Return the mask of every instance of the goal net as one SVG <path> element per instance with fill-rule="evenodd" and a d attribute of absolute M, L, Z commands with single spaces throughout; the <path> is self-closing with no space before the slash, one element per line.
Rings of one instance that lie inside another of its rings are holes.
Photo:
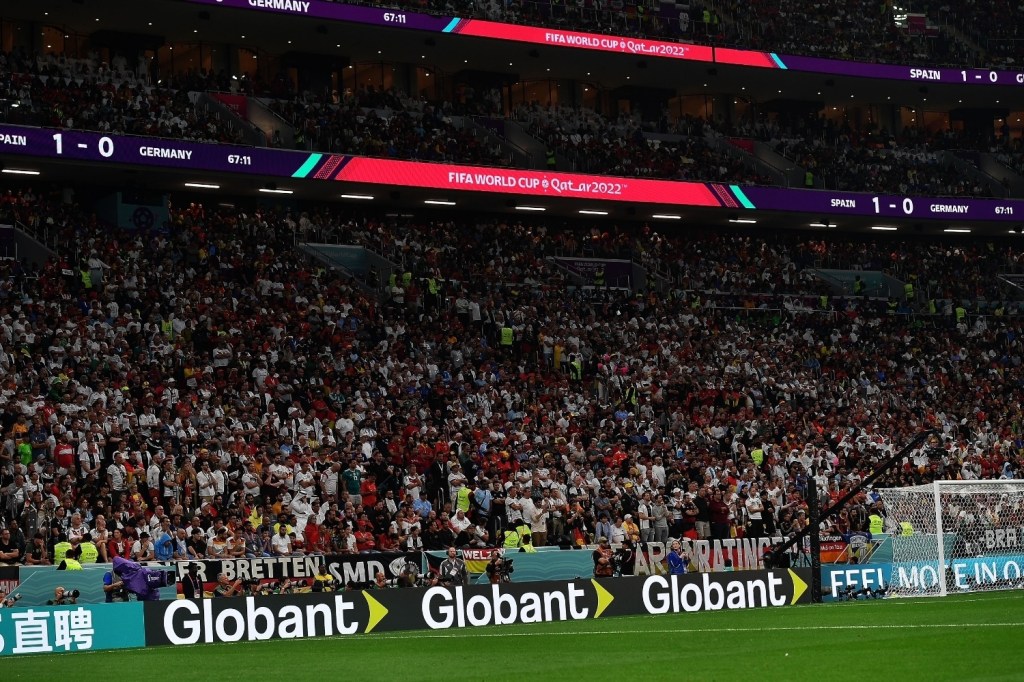
<path fill-rule="evenodd" d="M 922 486 L 879 490 L 885 511 L 884 529 L 890 540 L 892 551 L 892 567 L 888 583 L 888 595 L 893 596 L 942 596 L 964 592 L 1005 590 L 1024 586 L 1024 480 L 986 480 L 982 481 L 941 481 Z"/>

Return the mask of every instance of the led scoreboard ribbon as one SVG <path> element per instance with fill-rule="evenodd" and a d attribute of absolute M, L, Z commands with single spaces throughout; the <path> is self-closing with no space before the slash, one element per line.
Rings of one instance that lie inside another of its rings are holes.
<path fill-rule="evenodd" d="M 379 26 L 386 26 L 578 49 L 692 61 L 879 79 L 996 86 L 1024 86 L 1024 72 L 880 64 L 779 54 L 772 52 L 713 47 L 694 44 L 579 32 L 448 16 L 439 16 L 400 11 L 389 8 L 360 6 L 321 0 L 185 0 L 192 3 Z"/>
<path fill-rule="evenodd" d="M 528 196 L 586 199 L 674 206 L 722 207 L 740 210 L 764 210 L 807 213 L 817 217 L 843 215 L 975 221 L 1019 221 L 1024 214 L 1024 201 L 882 195 L 645 179 L 405 161 L 142 137 L 111 135 L 80 131 L 0 125 L 0 157 L 39 158 L 93 163 L 98 165 L 119 164 L 222 173 L 239 173 L 276 178 L 331 180 L 343 182 Z"/>
<path fill-rule="evenodd" d="M 193 3 L 312 17 L 322 19 L 381 26 L 386 26 L 512 41 L 609 52 L 708 62 L 714 61 L 712 47 L 673 42 L 595 34 L 548 28 L 508 24 L 483 20 L 421 14 L 380 7 L 369 7 L 311 0 L 187 0 Z"/>
<path fill-rule="evenodd" d="M 964 85 L 1024 86 L 1024 72 L 971 69 L 960 69 L 945 67 L 927 67 L 871 63 L 790 55 L 728 48 L 715 48 L 715 63 L 746 66 L 875 79 L 914 81 Z"/>

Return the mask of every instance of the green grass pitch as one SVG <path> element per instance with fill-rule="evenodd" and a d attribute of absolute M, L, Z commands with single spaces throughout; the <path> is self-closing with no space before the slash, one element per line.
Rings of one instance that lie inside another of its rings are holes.
<path fill-rule="evenodd" d="M 514 680 L 630 681 L 635 680 L 928 680 L 1024 680 L 1024 655 L 1020 644 L 1024 631 L 1024 590 L 928 599 L 902 599 L 741 611 L 615 618 L 538 625 L 372 634 L 364 636 L 175 647 L 8 658 L 0 663 L 3 680 L 52 680 L 89 670 L 101 678 L 122 673 L 139 680 L 232 680 L 241 679 L 332 680 L 456 680 L 460 682 Z"/>

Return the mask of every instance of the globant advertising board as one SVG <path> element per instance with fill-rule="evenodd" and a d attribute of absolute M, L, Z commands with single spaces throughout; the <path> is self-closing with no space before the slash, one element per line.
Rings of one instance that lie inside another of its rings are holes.
<path fill-rule="evenodd" d="M 484 626 L 586 620 L 602 617 L 771 608 L 810 603 L 808 569 L 769 570 L 603 579 L 583 579 L 515 584 L 450 586 L 191 600 L 187 599 L 55 607 L 0 609 L 0 655 L 12 655 L 129 648 L 159 645 L 186 645 L 352 635 L 386 631 L 445 630 Z"/>
<path fill-rule="evenodd" d="M 955 559 L 948 561 L 941 572 L 936 562 L 869 563 L 864 565 L 828 566 L 821 569 L 822 594 L 825 601 L 837 600 L 852 592 L 863 590 L 887 590 L 892 586 L 899 586 L 901 594 L 911 596 L 915 592 L 922 595 L 935 594 L 941 580 L 946 579 L 949 593 L 974 591 L 1024 582 L 1024 555 Z"/>
<path fill-rule="evenodd" d="M 602 617 L 781 607 L 809 602 L 809 570 L 783 570 L 692 574 L 641 578 L 597 579 L 492 585 L 436 586 L 427 588 L 356 591 L 163 602 L 144 603 L 146 645 L 178 645 L 318 637 L 405 630 L 445 630 L 497 625 L 586 620 Z"/>

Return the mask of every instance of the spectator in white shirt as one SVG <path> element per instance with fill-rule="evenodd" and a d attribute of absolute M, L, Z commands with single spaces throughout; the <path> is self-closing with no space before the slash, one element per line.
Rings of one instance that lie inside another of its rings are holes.
<path fill-rule="evenodd" d="M 293 555 L 293 547 L 291 539 L 287 532 L 286 526 L 282 524 L 279 528 L 278 533 L 272 536 L 271 541 L 272 550 L 275 556 L 289 556 Z"/>

